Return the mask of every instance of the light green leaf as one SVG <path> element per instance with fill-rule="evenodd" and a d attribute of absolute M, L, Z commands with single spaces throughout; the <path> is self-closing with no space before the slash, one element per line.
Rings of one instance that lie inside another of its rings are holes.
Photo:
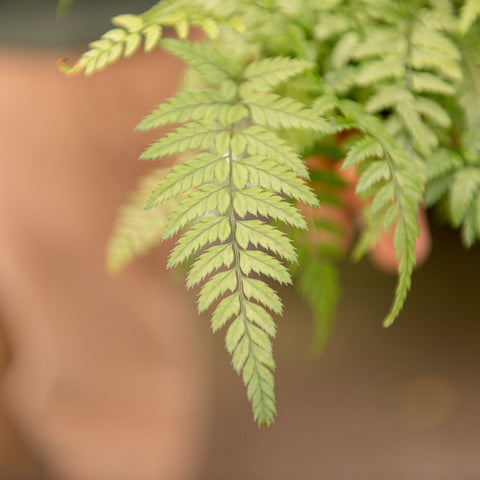
<path fill-rule="evenodd" d="M 130 57 L 131 56 L 137 51 L 141 44 L 142 40 L 141 34 L 137 33 L 131 33 L 126 37 L 125 42 L 124 56 L 126 57 Z"/>
<path fill-rule="evenodd" d="M 239 316 L 231 323 L 226 335 L 225 343 L 226 343 L 227 350 L 231 353 L 234 351 L 243 335 L 245 334 L 245 324 L 243 316 Z"/>
<path fill-rule="evenodd" d="M 263 329 L 266 333 L 272 337 L 274 337 L 276 333 L 276 327 L 274 322 L 270 314 L 261 306 L 253 302 L 249 301 L 245 301 L 245 314 L 248 319 Z M 264 347 L 271 352 L 271 347 L 270 344 Z"/>
<path fill-rule="evenodd" d="M 313 64 L 307 61 L 299 59 L 295 59 L 284 57 L 269 57 L 253 62 L 247 66 L 243 73 L 243 77 L 261 90 L 268 91 L 274 88 L 278 85 L 299 74 L 308 69 L 313 68 Z"/>
<path fill-rule="evenodd" d="M 219 329 L 223 327 L 228 320 L 233 316 L 238 315 L 240 308 L 239 293 L 237 292 L 224 298 L 218 305 L 213 315 L 211 320 L 211 324 L 213 332 L 215 332 Z"/>
<path fill-rule="evenodd" d="M 238 68 L 233 61 L 221 53 L 219 49 L 205 42 L 192 42 L 185 40 L 167 39 L 163 39 L 160 43 L 162 47 L 174 55 L 180 58 L 204 77 L 207 82 L 217 85 L 224 80 L 230 79 L 234 79 L 238 71 Z"/>
<path fill-rule="evenodd" d="M 426 93 L 446 95 L 455 95 L 455 88 L 450 84 L 433 74 L 426 72 L 413 72 L 410 77 L 412 85 L 413 91 L 420 93 Z"/>
<path fill-rule="evenodd" d="M 224 110 L 230 107 L 229 101 L 220 91 L 212 89 L 203 89 L 183 92 L 179 92 L 165 103 L 160 105 L 149 115 L 137 125 L 136 130 L 143 131 L 153 129 L 171 123 L 183 123 L 193 121 L 210 120 L 214 120 L 218 118 Z"/>
<path fill-rule="evenodd" d="M 193 158 L 182 163 L 172 168 L 171 172 L 153 189 L 145 205 L 145 209 L 149 209 L 167 200 L 172 197 L 188 191 L 203 184 L 212 182 L 215 178 L 216 167 L 219 162 L 226 162 L 225 159 L 208 153 L 202 153 Z"/>
<path fill-rule="evenodd" d="M 240 250 L 240 267 L 245 275 L 249 275 L 251 271 L 268 276 L 280 283 L 289 284 L 291 283 L 291 278 L 289 273 L 285 266 L 280 263 L 280 261 L 264 252 L 256 250 Z"/>
<path fill-rule="evenodd" d="M 471 26 L 477 19 L 480 14 L 480 0 L 464 0 L 463 6 L 461 12 L 461 19 L 460 28 L 461 32 L 465 34 L 469 30 Z"/>
<path fill-rule="evenodd" d="M 224 266 L 226 267 L 230 267 L 234 261 L 234 252 L 231 243 L 226 243 L 228 244 L 215 245 L 208 248 L 195 262 L 191 268 L 187 276 L 187 280 L 186 284 L 189 289 L 193 287 L 199 283 L 212 272 Z"/>
<path fill-rule="evenodd" d="M 374 60 L 363 64 L 358 70 L 355 76 L 355 83 L 360 86 L 367 86 L 379 81 L 391 78 L 405 78 L 405 66 L 401 59 L 395 56 L 392 58 L 385 57 L 380 60 Z"/>
<path fill-rule="evenodd" d="M 245 334 L 238 344 L 232 356 L 232 364 L 234 369 L 237 373 L 241 373 L 246 360 L 250 352 L 249 345 L 249 339 Z"/>
<path fill-rule="evenodd" d="M 298 228 L 305 229 L 307 224 L 296 208 L 275 194 L 256 187 L 252 187 L 245 190 L 236 192 L 233 201 L 234 210 L 240 217 L 244 217 L 248 214 L 270 217 L 274 219 L 282 221 Z"/>
<path fill-rule="evenodd" d="M 246 105 L 250 112 L 252 120 L 257 124 L 262 125 L 266 125 L 275 128 L 286 128 L 309 129 L 317 131 L 325 135 L 333 133 L 333 130 L 329 123 L 302 104 L 290 98 L 271 93 L 267 94 L 263 93 L 254 93 L 243 99 L 243 103 Z"/>
<path fill-rule="evenodd" d="M 158 44 L 158 42 L 162 34 L 162 28 L 158 25 L 151 25 L 147 27 L 142 31 L 145 38 L 144 47 L 145 51 L 148 52 L 154 49 Z"/>
<path fill-rule="evenodd" d="M 277 314 L 281 314 L 283 307 L 280 299 L 276 292 L 263 281 L 247 277 L 243 277 L 242 281 L 242 285 L 244 293 L 247 298 L 253 298 L 264 305 Z M 247 317 L 251 318 L 247 313 Z"/>
<path fill-rule="evenodd" d="M 380 160 L 372 161 L 361 175 L 356 188 L 356 193 L 361 194 L 366 192 L 373 186 L 382 180 L 388 181 L 390 178 L 390 170 L 387 162 Z"/>
<path fill-rule="evenodd" d="M 187 230 L 178 241 L 175 247 L 172 251 L 169 258 L 167 267 L 171 268 L 183 262 L 198 250 L 208 244 L 214 243 L 219 240 L 224 241 L 230 236 L 231 230 L 230 223 L 228 217 L 205 217 L 200 219 Z"/>
<path fill-rule="evenodd" d="M 110 40 L 115 43 L 124 41 L 127 35 L 127 32 L 122 28 L 116 28 L 106 32 L 106 33 L 102 35 L 102 39 L 103 38 Z"/>
<path fill-rule="evenodd" d="M 467 167 L 458 171 L 453 178 L 453 182 L 451 186 L 449 203 L 452 220 L 455 225 L 458 227 L 466 215 L 480 187 L 480 169 L 473 167 Z"/>
<path fill-rule="evenodd" d="M 342 164 L 342 169 L 348 168 L 361 163 L 370 158 L 382 158 L 384 154 L 384 151 L 381 144 L 371 136 L 367 135 L 355 142 L 349 150 Z"/>
<path fill-rule="evenodd" d="M 112 19 L 112 23 L 117 26 L 122 27 L 131 32 L 137 32 L 141 30 L 143 26 L 143 19 L 139 16 L 128 14 L 122 14 L 124 15 L 119 15 L 113 18 Z"/>
<path fill-rule="evenodd" d="M 213 302 L 220 296 L 224 294 L 225 292 L 230 291 L 234 292 L 237 287 L 237 277 L 235 269 L 233 269 L 215 274 L 202 288 L 198 300 L 198 310 L 200 313 L 208 309 Z"/>
<path fill-rule="evenodd" d="M 197 218 L 202 217 L 216 210 L 222 215 L 229 208 L 230 202 L 230 196 L 227 188 L 222 185 L 211 185 L 208 184 L 191 193 L 188 198 L 184 199 L 171 215 L 163 231 L 163 238 L 166 239 L 171 237 L 190 222 Z"/>
<path fill-rule="evenodd" d="M 387 183 L 381 187 L 375 195 L 371 205 L 372 214 L 376 214 L 383 209 L 392 202 L 395 198 L 395 188 L 393 183 Z"/>
<path fill-rule="evenodd" d="M 235 235 L 238 243 L 244 250 L 251 244 L 256 247 L 260 246 L 271 251 L 277 255 L 285 259 L 290 262 L 296 262 L 296 253 L 291 241 L 283 232 L 259 220 L 238 220 L 236 224 L 236 230 Z"/>
<path fill-rule="evenodd" d="M 244 153 L 245 147 L 249 154 L 261 156 L 269 159 L 277 163 L 294 172 L 301 177 L 308 178 L 308 171 L 299 156 L 279 137 L 272 132 L 265 129 L 259 126 L 250 126 L 234 134 L 232 142 L 232 149 L 235 155 L 239 156 Z M 236 145 L 244 147 L 236 151 Z"/>
<path fill-rule="evenodd" d="M 255 156 L 249 156 L 233 163 L 233 180 L 239 188 L 243 188 L 247 183 L 254 186 L 261 187 L 272 190 L 278 193 L 282 193 L 292 198 L 313 206 L 319 206 L 318 199 L 309 186 L 308 186 L 296 175 L 292 172 L 284 167 L 270 160 Z"/>
<path fill-rule="evenodd" d="M 461 157 L 455 152 L 444 149 L 440 149 L 429 157 L 426 162 L 426 176 L 427 180 L 431 181 L 452 172 L 454 170 L 463 164 Z"/>
<path fill-rule="evenodd" d="M 203 121 L 198 123 L 193 122 L 178 128 L 173 132 L 169 133 L 148 148 L 140 157 L 140 159 L 152 159 L 181 153 L 185 151 L 200 148 L 206 151 L 213 146 L 217 134 L 226 129 L 214 121 Z"/>

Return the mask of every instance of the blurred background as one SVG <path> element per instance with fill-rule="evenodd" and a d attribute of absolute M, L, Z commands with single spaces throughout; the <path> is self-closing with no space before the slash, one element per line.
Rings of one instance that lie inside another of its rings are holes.
<path fill-rule="evenodd" d="M 139 119 L 174 91 L 182 66 L 163 54 L 139 55 L 89 79 L 65 79 L 56 70 L 55 60 L 60 57 L 77 58 L 88 40 L 94 40 L 108 28 L 108 18 L 124 12 L 140 13 L 151 5 L 151 1 L 74 2 L 70 15 L 60 22 L 55 21 L 55 1 L 0 1 L 0 272 L 0 378 L 3 402 L 0 411 L 0 480 L 111 479 L 285 480 L 412 479 L 418 480 L 475 479 L 480 478 L 480 400 L 478 286 L 480 246 L 465 252 L 456 233 L 432 222 L 433 249 L 427 263 L 416 272 L 406 306 L 393 327 L 385 331 L 380 323 L 392 300 L 396 279 L 379 272 L 367 262 L 342 265 L 343 296 L 331 338 L 319 359 L 311 356 L 312 317 L 292 288 L 280 292 L 286 306 L 275 343 L 278 418 L 270 429 L 255 426 L 241 379 L 232 371 L 222 332 L 211 338 L 208 316 L 196 317 L 192 297 L 163 272 L 167 247 L 131 267 L 117 280 L 109 280 L 104 273 L 104 249 L 117 209 L 147 166 L 135 161 L 144 146 L 155 138 L 131 132 Z"/>

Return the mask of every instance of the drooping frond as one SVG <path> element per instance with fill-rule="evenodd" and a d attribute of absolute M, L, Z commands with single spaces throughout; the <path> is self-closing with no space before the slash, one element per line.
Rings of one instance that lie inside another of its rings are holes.
<path fill-rule="evenodd" d="M 195 256 L 186 279 L 188 289 L 203 283 L 198 299 L 198 310 L 203 311 L 219 302 L 213 312 L 212 327 L 215 331 L 233 318 L 227 331 L 226 342 L 235 370 L 242 374 L 253 409 L 255 419 L 260 424 L 271 424 L 275 412 L 271 337 L 275 335 L 275 325 L 267 309 L 279 314 L 283 307 L 275 291 L 256 275 L 268 277 L 280 283 L 291 283 L 290 274 L 280 259 L 295 261 L 296 253 L 289 238 L 277 228 L 269 224 L 269 220 L 277 220 L 299 228 L 306 228 L 305 220 L 288 198 L 314 205 L 318 204 L 316 196 L 298 175 L 306 175 L 306 169 L 298 155 L 268 127 L 305 128 L 323 133 L 332 131 L 328 123 L 302 104 L 278 95 L 252 94 L 240 86 L 228 94 L 212 88 L 178 95 L 156 110 L 141 123 L 140 129 L 149 129 L 169 122 L 189 122 L 163 137 L 146 150 L 141 158 L 156 158 L 190 150 L 203 150 L 172 169 L 153 190 L 146 204 L 147 208 L 161 206 L 179 194 L 186 195 L 171 214 L 163 229 L 164 239 L 182 232 L 169 259 L 169 266 L 173 267 Z M 238 82 L 249 76 L 238 66 L 230 68 L 221 53 L 208 44 L 169 40 L 162 43 L 172 52 L 179 56 L 196 69 L 213 85 L 232 80 Z"/>
<path fill-rule="evenodd" d="M 343 114 L 353 120 L 359 130 L 364 132 L 368 135 L 367 140 L 361 139 L 362 145 L 354 145 L 355 151 L 350 157 L 359 157 L 358 151 L 365 150 L 365 144 L 379 142 L 375 149 L 371 148 L 369 153 L 381 153 L 381 156 L 373 156 L 367 160 L 365 154 L 359 156 L 365 158 L 356 190 L 357 194 L 372 194 L 373 200 L 370 209 L 371 215 L 382 215 L 384 228 L 387 232 L 393 225 L 395 230 L 394 243 L 398 265 L 399 276 L 394 301 L 391 309 L 384 321 L 385 326 L 391 325 L 403 307 L 411 282 L 411 276 L 416 262 L 415 249 L 416 238 L 419 233 L 417 214 L 423 191 L 423 174 L 416 164 L 409 159 L 396 144 L 379 119 L 365 112 L 355 103 L 345 100 L 338 103 Z"/>

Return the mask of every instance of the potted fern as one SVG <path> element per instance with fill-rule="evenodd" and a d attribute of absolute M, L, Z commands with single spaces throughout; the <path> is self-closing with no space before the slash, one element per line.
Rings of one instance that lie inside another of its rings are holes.
<path fill-rule="evenodd" d="M 68 74 L 82 72 L 89 75 L 143 47 L 147 51 L 160 47 L 183 60 L 189 68 L 182 89 L 165 103 L 155 108 L 136 128 L 141 131 L 168 125 L 178 126 L 145 150 L 142 160 L 176 156 L 177 163 L 172 169 L 158 167 L 143 179 L 128 208 L 123 209 L 109 245 L 107 263 L 113 274 L 164 239 L 176 236 L 177 242 L 168 260 L 169 269 L 188 262 L 187 289 L 199 286 L 198 312 L 210 310 L 212 331 L 226 327 L 226 347 L 232 355 L 233 367 L 243 378 L 257 423 L 270 425 L 275 414 L 272 342 L 276 329 L 272 314 L 281 315 L 282 302 L 269 280 L 297 286 L 317 315 L 317 344 L 325 343 L 340 291 L 336 262 L 343 256 L 346 230 L 336 215 L 326 219 L 321 208 L 345 209 L 345 176 L 340 172 L 354 170 L 364 230 L 352 252 L 357 259 L 373 248 L 381 232 L 391 231 L 397 261 L 398 281 L 391 310 L 385 315 L 384 326 L 390 326 L 403 309 L 416 261 L 415 245 L 419 232 L 418 217 L 422 207 L 435 208 L 460 232 L 465 246 L 471 246 L 480 234 L 480 63 L 475 54 L 480 43 L 479 0 L 408 0 L 400 3 L 392 0 L 164 0 L 141 15 L 121 15 L 112 19 L 115 27 L 93 43 L 74 66 L 60 65 Z M 203 31 L 203 41 L 188 40 L 190 28 Z"/>

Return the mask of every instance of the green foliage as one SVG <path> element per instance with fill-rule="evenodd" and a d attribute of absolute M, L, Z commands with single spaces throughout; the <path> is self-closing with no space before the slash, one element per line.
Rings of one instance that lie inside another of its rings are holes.
<path fill-rule="evenodd" d="M 213 312 L 212 325 L 215 330 L 234 317 L 227 331 L 226 346 L 232 355 L 235 370 L 242 374 L 253 407 L 255 419 L 261 424 L 270 424 L 275 412 L 272 371 L 274 367 L 270 337 L 275 336 L 275 325 L 268 310 L 280 314 L 282 307 L 279 297 L 265 281 L 250 276 L 257 273 L 285 284 L 292 282 L 288 270 L 276 256 L 291 261 L 297 257 L 290 241 L 283 232 L 268 224 L 268 219 L 278 220 L 300 228 L 305 228 L 305 221 L 287 198 L 303 201 L 311 205 L 318 205 L 316 197 L 297 175 L 307 173 L 301 160 L 270 127 L 303 128 L 325 132 L 333 131 L 328 123 L 299 102 L 277 95 L 254 93 L 244 87 L 262 66 L 230 63 L 213 45 L 170 39 L 162 44 L 171 52 L 181 57 L 211 85 L 208 89 L 181 93 L 157 109 L 140 124 L 139 129 L 150 129 L 169 122 L 189 122 L 160 139 L 146 150 L 142 158 L 150 159 L 193 150 L 192 156 L 172 169 L 153 190 L 146 204 L 147 209 L 161 204 L 180 194 L 187 194 L 171 214 L 163 229 L 164 239 L 183 231 L 169 259 L 169 266 L 175 266 L 200 251 L 187 274 L 187 289 L 203 283 L 198 300 L 199 312 L 211 307 L 222 297 Z M 212 88 L 227 81 L 234 85 L 228 92 Z M 281 58 L 278 64 L 285 66 L 289 59 Z M 293 68 L 298 69 L 298 62 L 292 61 Z"/>
<path fill-rule="evenodd" d="M 164 0 L 140 16 L 122 15 L 112 19 L 115 27 L 97 40 L 72 68 L 61 66 L 68 72 L 93 73 L 144 46 L 147 51 L 159 46 L 183 60 L 194 74 L 195 87 L 181 90 L 143 119 L 136 128 L 142 131 L 176 123 L 176 128 L 146 149 L 141 158 L 153 160 L 182 153 L 182 161 L 168 171 L 155 171 L 156 183 L 146 182 L 121 214 L 108 250 L 109 270 L 116 271 L 163 238 L 179 236 L 167 263 L 170 268 L 191 261 L 186 287 L 199 287 L 198 311 L 212 310 L 212 330 L 227 326 L 226 343 L 235 370 L 243 377 L 257 423 L 270 425 L 275 413 L 272 342 L 276 330 L 272 314 L 282 314 L 282 301 L 265 277 L 285 285 L 292 282 L 289 270 L 293 270 L 295 283 L 315 314 L 315 345 L 322 349 L 330 331 L 340 290 L 337 263 L 342 256 L 348 233 L 335 218 L 322 217 L 322 210 L 307 210 L 307 221 L 297 208 L 299 203 L 348 211 L 336 166 L 355 169 L 358 179 L 355 193 L 363 199 L 363 222 L 366 226 L 351 254 L 357 259 L 369 251 L 384 231 L 392 229 L 398 266 L 398 281 L 392 306 L 384 320 L 385 327 L 391 325 L 404 305 L 416 261 L 415 244 L 419 231 L 417 217 L 420 206 L 438 207 L 454 227 L 461 227 L 463 242 L 470 247 L 480 236 L 480 63 L 479 0 L 330 0 L 321 2 L 274 0 Z M 207 39 L 199 43 L 187 39 L 190 26 L 202 29 Z M 327 158 L 328 162 L 304 163 L 306 157 Z M 172 27 L 180 39 L 162 37 Z M 146 212 L 139 210 L 139 203 L 145 203 Z"/>
<path fill-rule="evenodd" d="M 479 126 L 477 128 L 462 136 L 459 147 L 456 151 L 445 148 L 440 150 L 427 161 L 427 177 L 428 181 L 426 195 L 426 202 L 429 207 L 438 204 L 442 213 L 454 227 L 461 227 L 462 239 L 465 247 L 471 247 L 480 236 L 480 143 L 478 139 Z"/>
<path fill-rule="evenodd" d="M 303 298 L 307 301 L 315 316 L 313 343 L 313 348 L 316 353 L 321 352 L 326 344 L 332 327 L 335 314 L 340 295 L 340 284 L 338 270 L 335 264 L 327 256 L 317 255 L 306 256 L 302 264 L 305 267 L 299 273 L 297 277 L 297 287 Z"/>
<path fill-rule="evenodd" d="M 136 191 L 132 193 L 130 201 L 119 209 L 115 227 L 107 247 L 106 262 L 108 271 L 113 274 L 117 274 L 128 264 L 136 258 L 147 253 L 161 241 L 162 233 L 170 215 L 178 202 L 174 199 L 164 203 L 156 212 L 143 210 L 145 198 L 152 189 L 166 174 L 168 170 L 164 168 L 154 170 L 142 178 Z"/>

